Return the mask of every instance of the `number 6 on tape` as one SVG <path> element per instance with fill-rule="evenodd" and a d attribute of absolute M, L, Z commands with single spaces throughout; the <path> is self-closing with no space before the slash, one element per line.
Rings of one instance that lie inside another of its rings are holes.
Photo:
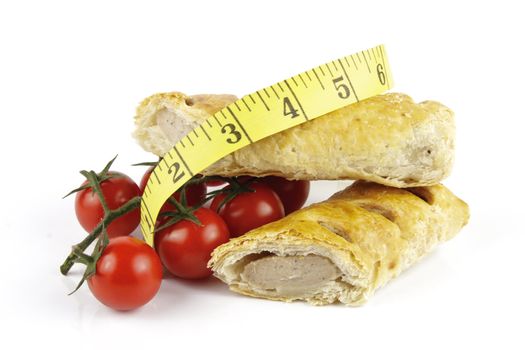
<path fill-rule="evenodd" d="M 148 182 L 141 201 L 141 227 L 146 243 L 153 245 L 154 226 L 160 209 L 165 201 L 186 182 L 193 176 L 223 157 L 241 148 L 268 136 L 308 121 L 345 106 L 381 93 L 391 88 L 392 78 L 384 46 L 379 46 L 340 58 L 294 76 L 245 96 L 216 113 L 178 142 L 163 158 L 155 168 Z"/>

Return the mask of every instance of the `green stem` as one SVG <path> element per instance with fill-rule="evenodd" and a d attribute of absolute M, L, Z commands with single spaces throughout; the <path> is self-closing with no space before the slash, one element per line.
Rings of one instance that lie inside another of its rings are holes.
<path fill-rule="evenodd" d="M 188 212 L 187 206 L 180 202 L 172 198 L 168 198 L 170 199 L 170 204 L 174 205 L 176 208 L 178 212 L 183 213 Z"/>
<path fill-rule="evenodd" d="M 74 264 L 77 259 L 79 250 L 81 253 L 89 246 L 98 238 L 104 227 L 108 227 L 110 223 L 119 217 L 135 209 L 140 207 L 141 197 L 134 197 L 123 205 L 117 209 L 113 210 L 109 210 L 106 214 L 104 218 L 85 239 L 73 247 L 72 251 L 60 267 L 60 270 L 63 275 L 67 275 L 71 268 Z"/>
<path fill-rule="evenodd" d="M 98 196 L 102 206 L 105 214 L 109 213 L 111 211 L 102 192 L 100 185 L 100 180 L 97 175 L 94 171 L 82 171 L 81 173 L 86 177 L 91 186 L 94 193 Z"/>
<path fill-rule="evenodd" d="M 75 245 L 74 247 L 73 245 L 72 254 L 73 252 L 76 256 L 76 262 L 78 262 L 86 265 L 86 266 L 90 264 L 91 263 L 93 263 L 94 259 L 93 257 L 84 253 L 84 249 L 83 249 L 77 245 Z"/>

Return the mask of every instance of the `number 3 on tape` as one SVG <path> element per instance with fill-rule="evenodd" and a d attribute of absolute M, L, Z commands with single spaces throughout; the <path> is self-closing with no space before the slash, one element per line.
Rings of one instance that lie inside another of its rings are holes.
<path fill-rule="evenodd" d="M 219 159 L 251 143 L 348 105 L 384 92 L 392 87 L 392 78 L 384 46 L 379 46 L 343 57 L 304 72 L 243 97 L 216 113 L 184 137 L 166 154 L 153 171 L 143 195 L 141 205 L 141 227 L 146 243 L 153 245 L 154 226 L 160 209 L 165 201 L 189 179 Z"/>

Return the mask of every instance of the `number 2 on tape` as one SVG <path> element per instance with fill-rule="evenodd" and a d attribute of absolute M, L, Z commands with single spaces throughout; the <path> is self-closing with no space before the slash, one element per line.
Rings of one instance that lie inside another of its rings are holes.
<path fill-rule="evenodd" d="M 155 224 L 160 208 L 169 197 L 193 176 L 223 157 L 237 150 L 261 139 L 348 105 L 384 92 L 392 87 L 392 77 L 384 46 L 379 46 L 337 59 L 309 70 L 245 96 L 216 113 L 181 139 L 163 158 L 155 168 L 148 182 L 141 201 L 141 229 L 147 243 L 153 246 L 153 236 Z"/>

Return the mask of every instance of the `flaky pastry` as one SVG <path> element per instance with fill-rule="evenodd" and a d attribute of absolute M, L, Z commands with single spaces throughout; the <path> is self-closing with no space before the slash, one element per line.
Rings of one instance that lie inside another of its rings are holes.
<path fill-rule="evenodd" d="M 468 205 L 442 185 L 400 189 L 362 181 L 357 181 L 349 187 L 326 200 L 295 212 L 282 219 L 255 229 L 216 248 L 209 263 L 216 276 L 227 284 L 231 290 L 245 295 L 283 301 L 303 300 L 318 305 L 340 302 L 349 305 L 361 305 L 378 289 L 424 256 L 439 243 L 451 239 L 468 222 L 469 212 Z"/>
<path fill-rule="evenodd" d="M 203 171 L 205 175 L 237 176 L 242 175 L 264 176 L 273 175 L 294 179 L 316 180 L 321 179 L 361 179 L 396 187 L 410 187 L 437 184 L 449 174 L 453 165 L 455 132 L 453 111 L 434 100 L 416 103 L 406 94 L 390 93 L 370 98 L 334 111 L 316 119 L 270 136 L 222 158 Z M 154 95 L 144 100 L 137 109 L 135 137 L 143 148 L 159 156 L 163 156 L 185 135 L 213 114 L 237 99 L 232 95 L 201 95 L 189 96 L 175 92 Z"/>

